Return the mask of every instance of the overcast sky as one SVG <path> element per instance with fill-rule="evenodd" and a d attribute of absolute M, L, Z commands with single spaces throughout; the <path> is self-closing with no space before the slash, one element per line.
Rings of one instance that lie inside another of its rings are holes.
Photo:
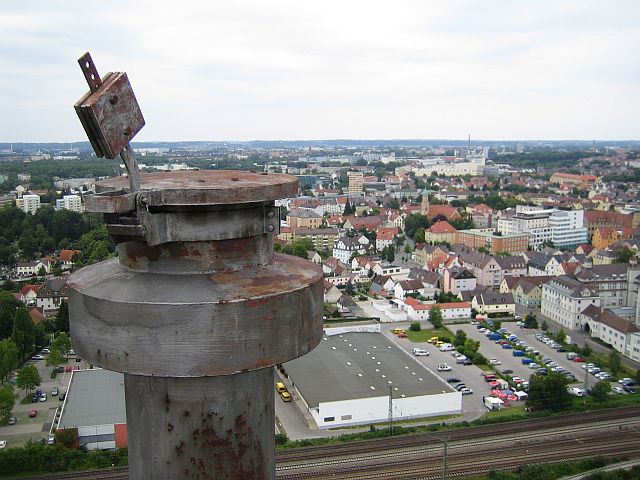
<path fill-rule="evenodd" d="M 636 0 L 464 1 L 390 0 L 256 1 L 77 1 L 21 0 L 0 6 L 0 142 L 78 141 L 87 139 L 71 105 L 88 89 L 76 61 L 88 49 L 100 73 L 127 71 L 147 123 L 135 140 L 154 141 L 192 140 L 437 138 L 464 139 L 470 133 L 474 139 L 639 139 L 640 89 L 640 2 Z"/>

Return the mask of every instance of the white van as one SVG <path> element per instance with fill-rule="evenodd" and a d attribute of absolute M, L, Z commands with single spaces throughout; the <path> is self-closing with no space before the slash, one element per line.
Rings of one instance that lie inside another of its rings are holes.
<path fill-rule="evenodd" d="M 445 343 L 440 347 L 440 351 L 444 351 L 442 352 L 454 350 L 454 346 L 453 345 L 449 343 Z"/>
<path fill-rule="evenodd" d="M 465 362 L 467 359 L 467 357 L 463 355 L 461 355 L 456 358 L 456 362 L 457 364 L 461 364 Z"/>
<path fill-rule="evenodd" d="M 430 353 L 426 350 L 419 348 L 413 348 L 413 354 L 416 356 L 428 356 L 429 354 Z"/>

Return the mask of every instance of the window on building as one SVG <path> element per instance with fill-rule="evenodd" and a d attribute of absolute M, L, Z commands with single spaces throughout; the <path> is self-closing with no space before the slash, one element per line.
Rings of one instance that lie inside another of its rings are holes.
<path fill-rule="evenodd" d="M 331 422 L 335 421 L 335 417 L 325 417 L 324 420 L 324 422 Z"/>
<path fill-rule="evenodd" d="M 352 415 L 342 415 L 341 418 L 341 420 L 350 420 L 352 419 Z"/>

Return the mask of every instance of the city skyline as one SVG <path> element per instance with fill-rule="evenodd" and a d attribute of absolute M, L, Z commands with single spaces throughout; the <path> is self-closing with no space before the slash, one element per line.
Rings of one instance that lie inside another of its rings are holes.
<path fill-rule="evenodd" d="M 164 8 L 153 2 L 95 4 L 88 10 L 85 3 L 70 0 L 55 6 L 29 1 L 3 7 L 0 24 L 4 34 L 0 40 L 0 97 L 4 114 L 0 118 L 0 142 L 79 142 L 85 135 L 71 105 L 88 89 L 75 60 L 89 49 L 100 72 L 127 71 L 148 124 L 135 141 L 216 141 L 352 139 L 465 139 L 469 131 L 474 139 L 527 140 L 637 140 L 634 115 L 640 105 L 637 82 L 640 73 L 634 54 L 640 42 L 640 30 L 635 23 L 640 5 L 623 0 L 602 5 L 598 2 L 539 2 L 534 6 L 508 5 L 498 2 L 457 1 L 438 6 L 407 1 L 391 4 L 380 2 L 323 3 L 321 8 L 288 1 L 266 5 L 249 0 L 221 6 L 198 2 Z"/>

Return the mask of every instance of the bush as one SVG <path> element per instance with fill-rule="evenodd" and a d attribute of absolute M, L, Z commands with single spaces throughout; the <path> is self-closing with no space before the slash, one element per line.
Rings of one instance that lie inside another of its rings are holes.
<path fill-rule="evenodd" d="M 55 368 L 53 369 L 52 370 L 50 376 L 51 379 L 55 379 L 57 376 L 57 369 Z"/>
<path fill-rule="evenodd" d="M 278 445 L 282 445 L 286 444 L 289 440 L 287 436 L 284 434 L 276 434 L 275 437 L 275 444 Z"/>
<path fill-rule="evenodd" d="M 417 332 L 421 330 L 421 326 L 419 322 L 416 321 L 411 323 L 409 329 L 410 331 L 414 331 Z"/>

